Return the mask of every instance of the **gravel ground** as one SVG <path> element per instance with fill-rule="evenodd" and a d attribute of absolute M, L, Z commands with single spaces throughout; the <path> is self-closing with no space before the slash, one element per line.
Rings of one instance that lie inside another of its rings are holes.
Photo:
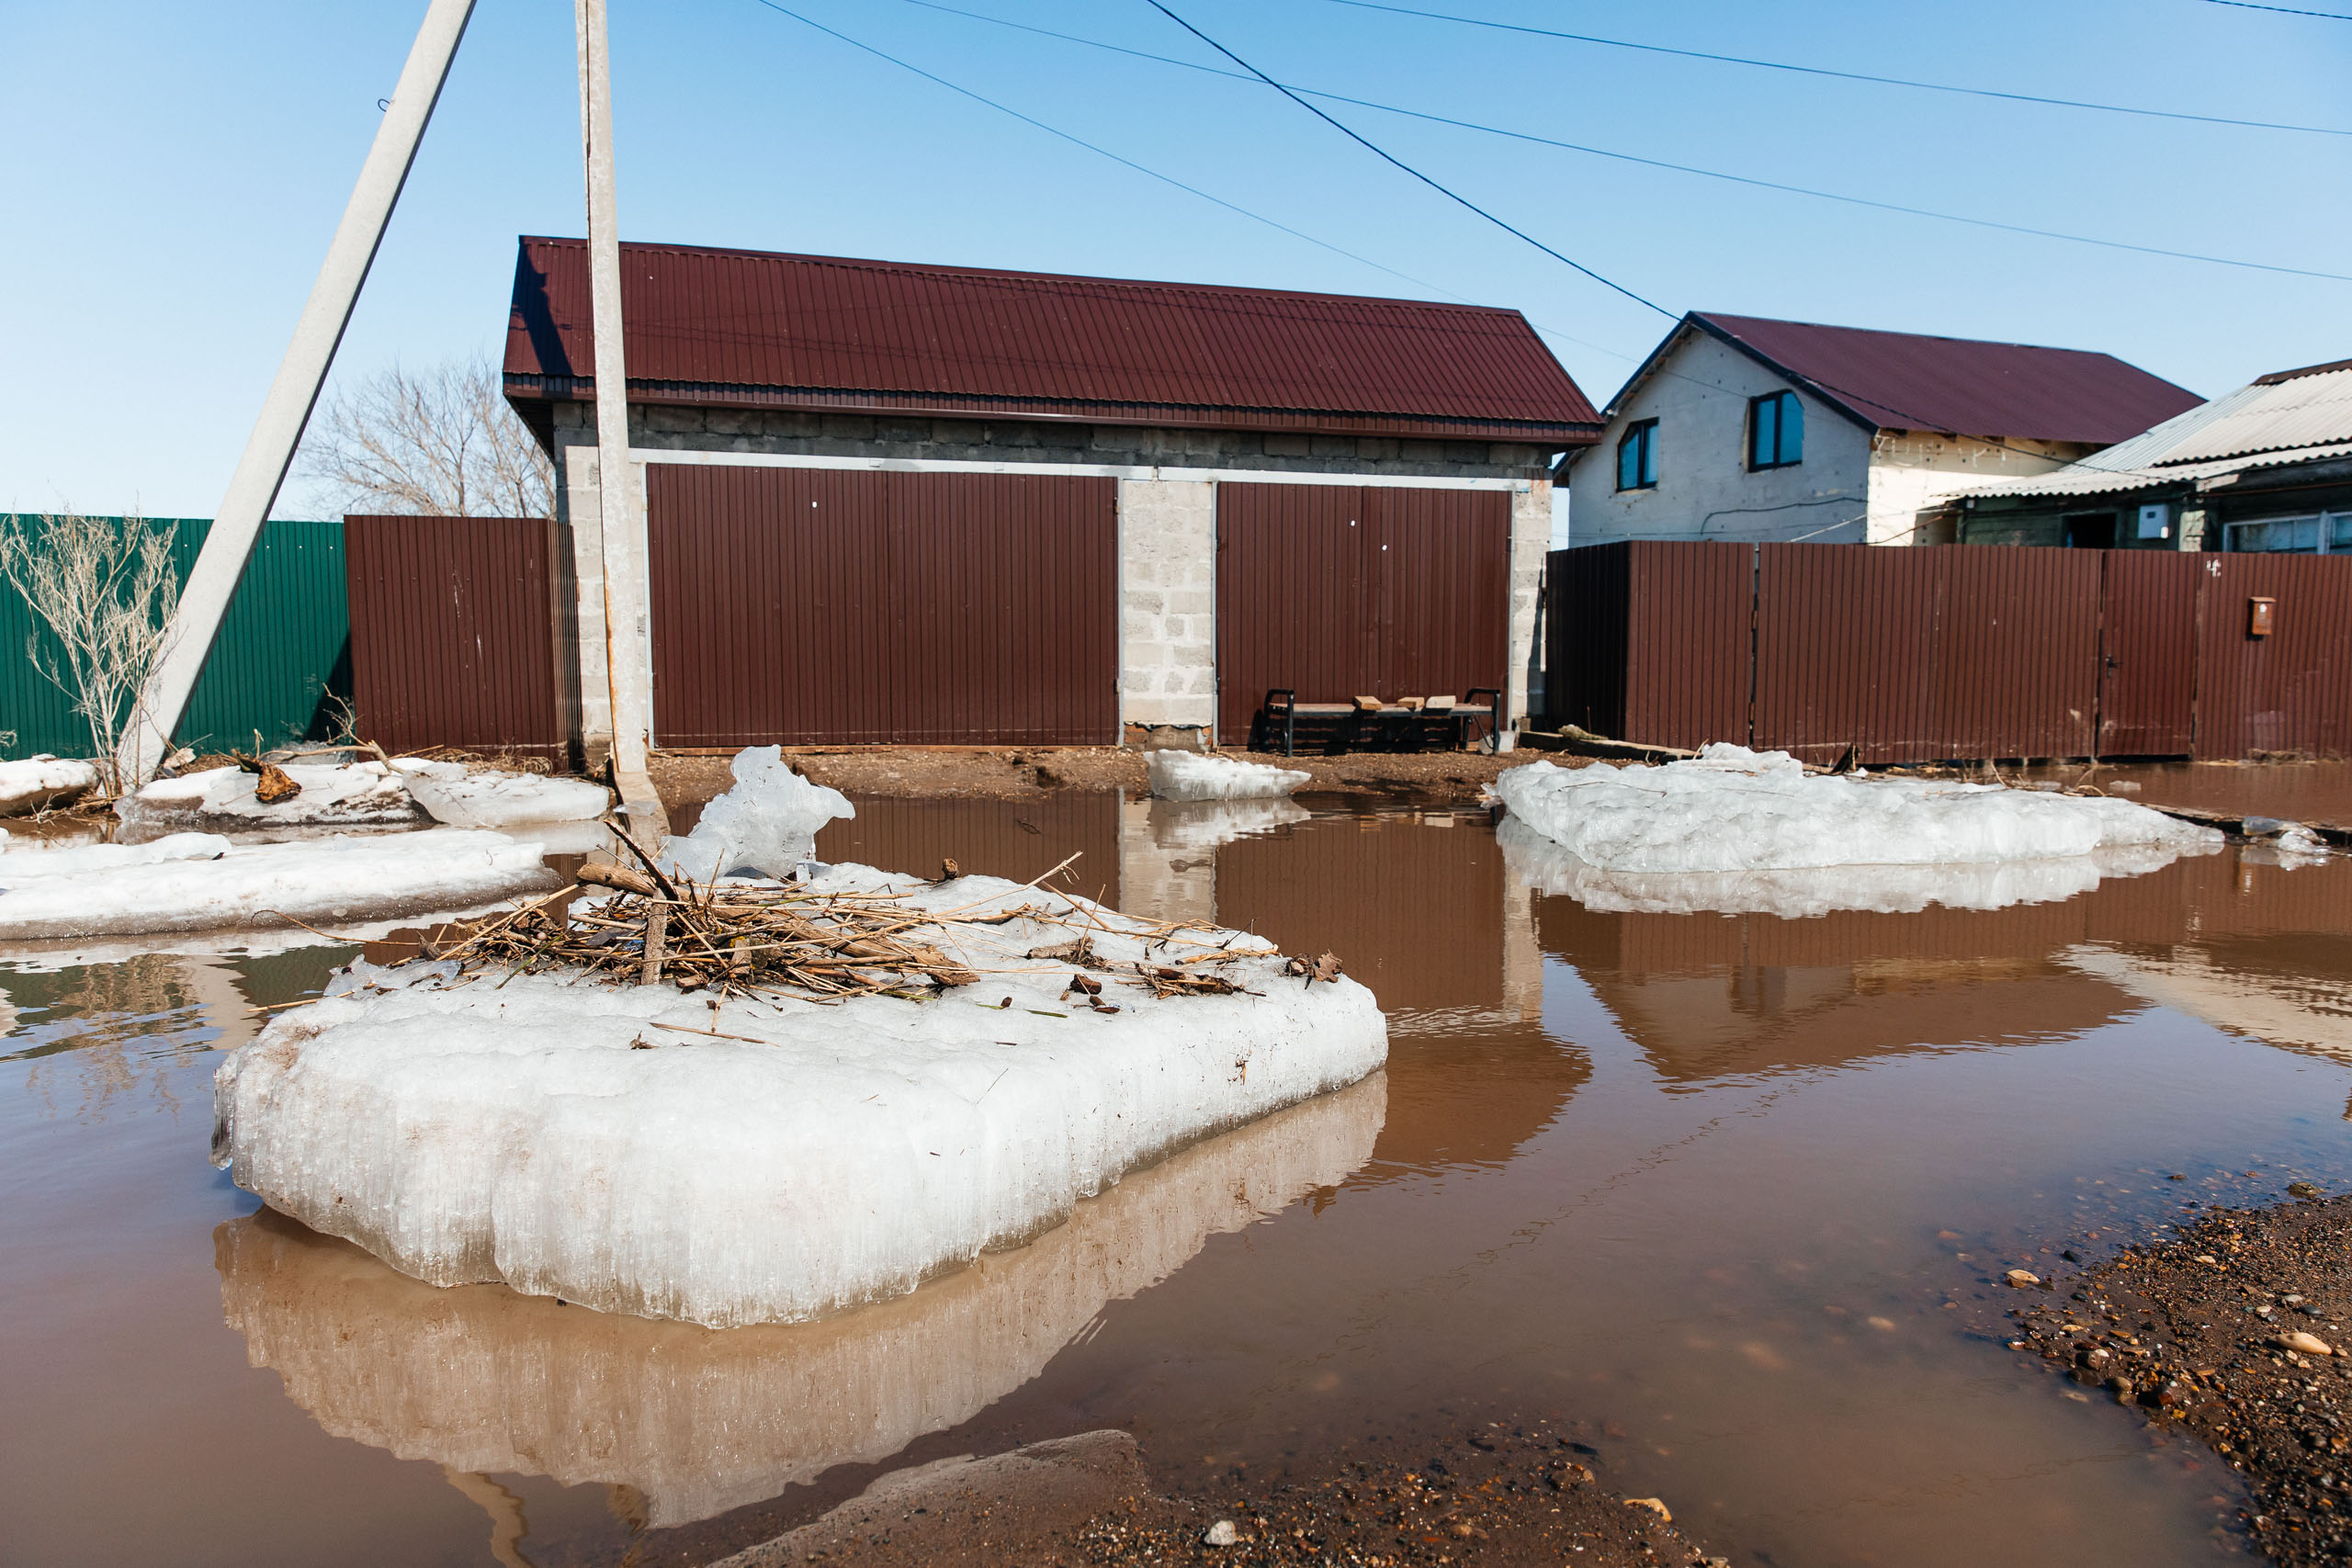
<path fill-rule="evenodd" d="M 2063 1300 L 2041 1297 L 2011 1312 L 2018 1326 L 2011 1348 L 2037 1353 L 2081 1385 L 2097 1388 L 2159 1422 L 2178 1423 L 2237 1472 L 2253 1497 L 2242 1517 L 2255 1545 L 2288 1567 L 2345 1561 L 2352 1552 L 2352 1197 L 2322 1200 L 2316 1189 L 2298 1182 L 2291 1203 L 2264 1209 L 2212 1209 L 2170 1239 L 2129 1249 L 2081 1275 Z"/>
<path fill-rule="evenodd" d="M 1148 790 L 1142 752 L 1116 748 L 940 749 L 874 747 L 786 749 L 785 759 L 811 780 L 851 793 L 879 796 L 1017 798 L 1059 790 L 1123 790 L 1136 797 Z M 1325 796 L 1470 802 L 1501 772 L 1534 756 L 1430 751 L 1408 753 L 1362 752 L 1331 757 L 1285 759 L 1276 754 L 1226 751 L 1225 755 L 1306 771 L 1313 776 L 1296 794 L 1304 799 Z M 708 800 L 730 783 L 729 758 L 664 755 L 654 758 L 650 772 L 665 802 L 672 807 Z"/>
<path fill-rule="evenodd" d="M 716 1568 L 797 1568 L 849 1562 L 877 1568 L 972 1562 L 1107 1568 L 1178 1563 L 1387 1568 L 1391 1565 L 1574 1565 L 1577 1568 L 1686 1568 L 1720 1563 L 1681 1536 L 1657 1499 L 1625 1499 L 1595 1475 L 1596 1453 L 1542 1425 L 1530 1428 L 1480 1427 L 1450 1443 L 1417 1446 L 1397 1460 L 1347 1464 L 1319 1481 L 1175 1496 L 1154 1490 L 1133 1438 L 1122 1430 L 1094 1431 L 974 1461 L 949 1461 L 881 1477 L 864 1493 L 811 1521 L 723 1560 Z M 667 1556 L 650 1541 L 639 1548 L 639 1562 Z"/>

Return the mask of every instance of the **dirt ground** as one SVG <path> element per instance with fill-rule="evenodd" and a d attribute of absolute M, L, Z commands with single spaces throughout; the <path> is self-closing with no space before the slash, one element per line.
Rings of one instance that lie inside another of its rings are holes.
<path fill-rule="evenodd" d="M 2238 1472 L 2253 1495 L 2244 1524 L 2259 1548 L 2286 1568 L 2345 1561 L 2352 1536 L 2352 1196 L 2321 1200 L 2316 1190 L 2298 1183 L 2295 1201 L 2267 1209 L 2211 1209 L 2172 1239 L 2142 1245 L 2088 1270 L 2058 1300 L 2043 1295 L 2010 1314 L 2019 1326 L 2011 1347 L 2041 1355 L 2056 1371 L 2138 1409 L 2153 1420 L 2179 1424 Z"/>
<path fill-rule="evenodd" d="M 1723 1564 L 1680 1534 L 1660 1500 L 1624 1498 L 1594 1472 L 1595 1451 L 1540 1424 L 1532 1427 L 1480 1427 L 1450 1442 L 1417 1445 L 1389 1459 L 1351 1463 L 1317 1482 L 1179 1497 L 1154 1489 L 1135 1439 L 1123 1430 L 1098 1430 L 976 1461 L 946 1461 L 881 1477 L 864 1493 L 776 1537 L 721 1560 L 714 1568 L 784 1568 L 851 1562 L 868 1568 L 970 1563 L 1141 1568 L 1143 1564 L 1212 1563 L 1245 1568 L 1290 1563 L 1377 1568 L 1410 1564 L 1573 1565 L 1614 1568 Z M 642 1564 L 673 1560 L 662 1545 L 648 1540 L 639 1550 Z M 677 1561 L 697 1561 L 690 1546 Z"/>
<path fill-rule="evenodd" d="M 1060 747 L 972 749 L 864 747 L 786 749 L 785 759 L 811 780 L 851 793 L 882 796 L 1019 798 L 1058 790 L 1123 790 L 1138 796 L 1148 790 L 1143 752 L 1126 749 Z M 1312 780 L 1296 793 L 1302 796 L 1396 797 L 1423 802 L 1473 802 L 1486 784 L 1507 768 L 1533 759 L 1533 754 L 1497 756 L 1473 752 L 1354 752 L 1334 757 L 1283 758 L 1277 754 L 1228 751 L 1220 754 L 1308 772 Z M 730 780 L 729 758 L 662 754 L 654 758 L 650 772 L 666 804 L 673 807 L 707 800 L 724 789 Z"/>

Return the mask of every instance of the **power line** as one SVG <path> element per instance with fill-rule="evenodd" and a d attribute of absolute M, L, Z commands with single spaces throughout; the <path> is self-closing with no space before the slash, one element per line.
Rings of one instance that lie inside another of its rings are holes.
<path fill-rule="evenodd" d="M 1291 89 L 1283 85 L 1182 18 L 1159 0 L 1145 0 L 1152 7 L 1244 70 L 1385 161 L 1469 210 L 1591 279 L 1668 319 L 1678 319 L 1676 313 L 1593 270 L 1492 213 L 1390 153 Z"/>
<path fill-rule="evenodd" d="M 2300 125 L 2095 102 L 1881 75 L 1791 62 L 1730 55 L 1433 12 L 1372 0 L 1329 0 L 1335 4 L 1463 25 L 1612 48 L 1770 70 L 1951 94 L 2118 114 L 2245 128 L 2352 138 L 2352 129 Z M 2216 3 L 2251 5 L 2251 0 L 2212 0 Z M 2258 9 L 2284 9 L 2256 5 Z M 2298 13 L 2325 17 L 2330 13 Z"/>
<path fill-rule="evenodd" d="M 2352 21 L 2352 15 L 2303 9 L 2256 3 L 2252 0 L 2209 0 L 2210 3 L 2283 14 L 2338 20 Z"/>
<path fill-rule="evenodd" d="M 1475 303 L 1441 287 L 1384 265 L 1250 210 L 1057 128 L 936 74 L 790 9 L 774 0 L 756 0 L 756 3 L 861 51 L 1053 136 L 1235 213 L 1397 278 L 1468 303 Z"/>
<path fill-rule="evenodd" d="M 2169 258 L 2337 281 L 2352 281 L 2351 275 L 2187 252 L 1937 210 L 1749 176 L 1546 137 L 1295 85 L 1277 84 L 1294 94 L 1637 165 L 1657 168 L 1750 186 L 1943 221 Z M 935 0 L 907 0 L 908 4 L 1048 38 L 1236 81 L 1258 80 L 1241 73 L 967 10 Z"/>

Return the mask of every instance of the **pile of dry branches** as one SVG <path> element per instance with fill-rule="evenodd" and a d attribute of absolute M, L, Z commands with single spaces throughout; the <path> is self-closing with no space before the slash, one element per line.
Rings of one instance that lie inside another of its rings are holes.
<path fill-rule="evenodd" d="M 722 997 L 788 993 L 822 999 L 881 994 L 917 1001 L 977 984 L 984 972 L 1035 974 L 1069 966 L 1062 998 L 1106 1014 L 1121 1010 L 1103 998 L 1103 977 L 1166 998 L 1247 991 L 1224 971 L 1243 959 L 1281 960 L 1280 953 L 1265 945 L 1233 946 L 1238 936 L 1195 921 L 1122 920 L 1114 928 L 1086 905 L 1057 899 L 1001 908 L 990 897 L 948 910 L 922 908 L 891 894 L 816 889 L 796 884 L 699 884 L 667 874 L 624 836 L 642 869 L 606 863 L 583 866 L 571 886 L 495 917 L 438 930 L 419 944 L 419 959 L 457 962 L 465 972 L 586 971 L 614 984 L 662 982 Z M 1069 929 L 1070 939 L 1008 953 L 1004 968 L 979 971 L 944 952 L 935 940 L 948 931 L 1001 928 L 1021 920 Z M 1312 982 L 1339 978 L 1340 963 L 1329 953 L 1315 960 L 1290 958 L 1282 971 Z M 1137 944 L 1143 957 L 1118 960 L 1097 953 L 1097 937 Z"/>

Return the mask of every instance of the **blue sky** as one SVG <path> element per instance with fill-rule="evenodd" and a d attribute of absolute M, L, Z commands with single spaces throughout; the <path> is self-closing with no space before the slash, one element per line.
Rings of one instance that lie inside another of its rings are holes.
<path fill-rule="evenodd" d="M 627 238 L 1360 293 L 1460 297 L 1523 310 L 1597 403 L 1610 395 L 1667 321 L 1446 202 L 1263 87 L 992 26 L 901 0 L 783 0 L 812 18 L 1364 261 L 1272 229 L 1018 122 L 748 0 L 612 0 L 622 225 Z M 422 3 L 36 6 L 0 3 L 0 505 L 209 515 L 219 501 L 423 11 Z M 1179 14 L 1287 83 L 1726 173 L 2108 239 L 2352 275 L 2352 138 L 2192 124 L 1910 90 L 1526 37 L 1317 0 L 1170 0 Z M 2352 355 L 2352 284 L 2132 254 L 1766 191 L 1333 105 L 1370 138 L 1580 262 L 1662 305 L 2105 349 L 2210 396 L 2265 370 Z M 1423 8 L 1686 48 L 2035 94 L 2352 130 L 2352 24 L 2188 0 L 1983 0 L 1973 6 L 1399 0 Z M 482 0 L 338 362 L 338 375 L 499 350 L 517 233 L 582 231 L 571 7 L 560 0 Z M 958 7 L 1202 63 L 1223 62 L 1140 0 L 953 0 Z"/>

